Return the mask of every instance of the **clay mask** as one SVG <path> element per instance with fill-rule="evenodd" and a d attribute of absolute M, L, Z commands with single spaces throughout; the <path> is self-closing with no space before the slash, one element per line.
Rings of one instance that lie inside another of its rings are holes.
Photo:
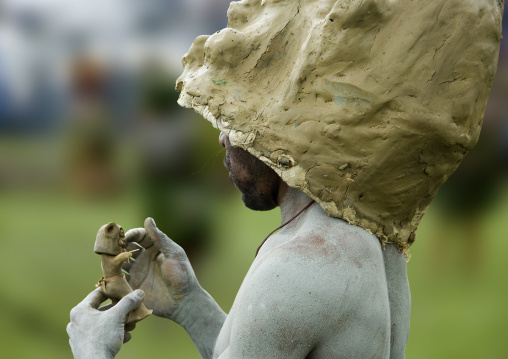
<path fill-rule="evenodd" d="M 228 135 L 232 145 L 242 147 L 268 164 L 291 186 L 298 188 L 317 201 L 328 214 L 362 227 L 378 236 L 382 242 L 396 243 L 403 252 L 414 241 L 414 232 L 439 187 L 457 167 L 466 153 L 473 148 L 477 141 L 490 88 L 496 68 L 501 34 L 502 1 L 482 0 L 405 1 L 399 0 L 359 1 L 245 0 L 231 3 L 228 13 L 228 27 L 210 36 L 198 37 L 183 60 L 184 71 L 176 83 L 180 93 L 179 104 L 194 109 Z"/>

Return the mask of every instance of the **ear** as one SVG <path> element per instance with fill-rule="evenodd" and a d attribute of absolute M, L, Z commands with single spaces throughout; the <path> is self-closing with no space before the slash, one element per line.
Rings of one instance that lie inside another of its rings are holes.
<path fill-rule="evenodd" d="M 104 230 L 106 237 L 110 238 L 114 238 L 118 236 L 118 227 L 115 222 L 111 222 L 106 225 Z"/>

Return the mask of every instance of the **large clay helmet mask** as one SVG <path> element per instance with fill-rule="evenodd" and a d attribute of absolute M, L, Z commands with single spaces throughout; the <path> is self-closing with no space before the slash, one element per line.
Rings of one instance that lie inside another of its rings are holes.
<path fill-rule="evenodd" d="M 194 109 L 228 135 L 232 145 L 244 148 L 274 169 L 288 185 L 300 189 L 316 200 L 329 215 L 344 219 L 377 235 L 383 243 L 396 243 L 403 252 L 414 241 L 414 232 L 439 187 L 457 167 L 464 156 L 477 142 L 491 85 L 496 68 L 501 32 L 502 1 L 482 0 L 407 1 L 403 0 L 300 0 L 245 0 L 231 3 L 228 13 L 228 27 L 211 36 L 199 36 L 183 59 L 184 71 L 177 81 L 177 90 L 181 91 L 179 104 Z"/>

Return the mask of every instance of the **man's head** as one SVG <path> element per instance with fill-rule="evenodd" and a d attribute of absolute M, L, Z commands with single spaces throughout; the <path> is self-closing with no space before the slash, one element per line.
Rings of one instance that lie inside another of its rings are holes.
<path fill-rule="evenodd" d="M 260 160 L 242 148 L 231 146 L 228 138 L 225 134 L 221 132 L 219 139 L 220 144 L 226 149 L 226 154 L 224 158 L 224 164 L 228 171 L 231 180 L 242 194 L 242 200 L 248 208 L 255 210 L 270 210 L 274 208 L 278 205 L 278 196 L 282 180 L 272 169 Z"/>

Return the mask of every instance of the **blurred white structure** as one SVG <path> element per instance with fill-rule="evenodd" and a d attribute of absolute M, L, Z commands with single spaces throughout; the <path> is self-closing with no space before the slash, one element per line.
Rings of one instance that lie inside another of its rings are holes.
<path fill-rule="evenodd" d="M 94 59 L 110 69 L 120 73 L 134 75 L 142 65 L 154 60 L 166 66 L 168 72 L 177 75 L 181 72 L 181 59 L 197 35 L 215 32 L 227 25 L 226 11 L 230 0 L 4 0 L 0 5 L 0 125 L 7 123 L 26 123 L 22 127 L 33 127 L 44 123 L 55 122 L 58 115 L 65 111 L 69 93 L 69 67 L 75 57 L 84 56 Z"/>

